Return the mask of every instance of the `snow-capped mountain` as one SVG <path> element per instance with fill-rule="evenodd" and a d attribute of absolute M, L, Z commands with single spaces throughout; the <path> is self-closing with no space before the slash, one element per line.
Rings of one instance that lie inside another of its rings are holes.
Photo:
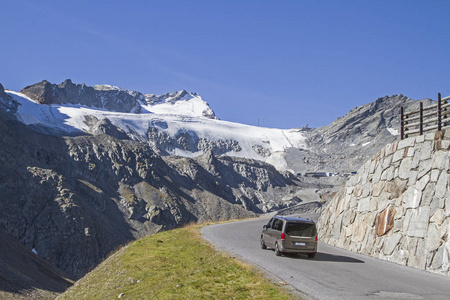
<path fill-rule="evenodd" d="M 292 147 L 306 149 L 305 136 L 301 131 L 295 129 L 287 130 L 267 128 L 246 125 L 219 120 L 212 109 L 198 94 L 181 91 L 164 95 L 144 94 L 108 85 L 97 85 L 93 87 L 72 83 L 69 79 L 58 85 L 51 84 L 46 81 L 24 88 L 21 92 L 6 91 L 12 98 L 20 104 L 15 115 L 24 124 L 51 128 L 63 134 L 75 134 L 79 132 L 92 133 L 92 117 L 96 120 L 108 119 L 114 125 L 121 129 L 132 139 L 151 144 L 158 153 L 188 157 L 198 156 L 210 150 L 217 155 L 225 154 L 229 156 L 248 158 L 269 162 L 281 170 L 287 169 L 284 157 L 285 150 Z"/>
<path fill-rule="evenodd" d="M 29 86 L 18 92 L 6 91 L 14 101 L 20 104 L 16 110 L 16 117 L 25 124 L 41 128 L 44 132 L 56 134 L 105 133 L 105 119 L 121 131 L 115 136 L 122 139 L 125 134 L 131 139 L 149 144 L 159 155 L 173 155 L 187 157 L 196 157 L 210 150 L 216 155 L 223 155 L 260 160 L 272 164 L 279 170 L 289 170 L 295 173 L 316 171 L 329 172 L 348 172 L 356 170 L 367 159 L 387 143 L 398 139 L 400 106 L 410 110 L 420 103 L 401 95 L 385 96 L 373 102 L 356 108 L 329 125 L 319 128 L 290 129 L 286 130 L 252 126 L 219 120 L 208 104 L 197 93 L 190 93 L 184 90 L 163 95 L 145 94 L 108 85 L 97 85 L 91 87 L 66 80 L 58 85 L 45 81 Z M 424 99 L 425 106 L 433 102 L 428 99 Z M 116 130 L 109 129 L 109 134 Z"/>

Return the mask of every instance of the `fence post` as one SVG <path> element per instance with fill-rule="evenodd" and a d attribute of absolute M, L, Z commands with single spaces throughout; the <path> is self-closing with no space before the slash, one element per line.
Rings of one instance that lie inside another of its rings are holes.
<path fill-rule="evenodd" d="M 441 111 L 441 95 L 442 94 L 438 93 L 438 104 L 437 115 L 437 119 L 438 131 L 441 131 L 442 130 L 441 117 L 442 112 Z"/>
<path fill-rule="evenodd" d="M 401 107 L 401 117 L 400 115 L 401 121 L 401 126 L 400 130 L 401 140 L 405 139 L 404 138 L 404 109 L 405 108 Z"/>
<path fill-rule="evenodd" d="M 419 119 L 419 135 L 423 135 L 423 104 L 424 103 L 420 102 L 420 106 Z"/>

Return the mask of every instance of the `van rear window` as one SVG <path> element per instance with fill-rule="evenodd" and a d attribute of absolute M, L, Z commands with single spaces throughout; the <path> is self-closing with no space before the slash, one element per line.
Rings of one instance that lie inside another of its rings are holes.
<path fill-rule="evenodd" d="M 287 235 L 294 236 L 310 237 L 315 236 L 316 232 L 316 228 L 315 224 L 307 223 L 294 223 L 289 222 L 285 225 L 287 225 L 285 232 Z"/>

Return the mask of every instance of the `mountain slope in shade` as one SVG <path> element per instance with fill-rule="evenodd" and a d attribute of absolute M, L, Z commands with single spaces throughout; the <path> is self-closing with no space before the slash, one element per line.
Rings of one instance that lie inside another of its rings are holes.
<path fill-rule="evenodd" d="M 0 229 L 0 299 L 53 299 L 60 293 L 64 292 L 68 287 L 72 285 L 73 281 L 68 279 L 68 275 L 57 269 L 52 265 L 38 256 L 38 255 L 27 249 L 23 245 L 13 238 L 2 229 Z"/>

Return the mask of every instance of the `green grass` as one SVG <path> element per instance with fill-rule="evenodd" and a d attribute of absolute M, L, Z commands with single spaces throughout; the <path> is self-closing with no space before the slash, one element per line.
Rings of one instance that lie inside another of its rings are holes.
<path fill-rule="evenodd" d="M 252 267 L 217 252 L 199 236 L 197 224 L 183 228 L 156 234 L 134 242 L 120 250 L 111 256 L 57 299 L 116 299 L 123 292 L 121 299 L 290 299 L 294 298 L 282 288 L 271 283 Z"/>

